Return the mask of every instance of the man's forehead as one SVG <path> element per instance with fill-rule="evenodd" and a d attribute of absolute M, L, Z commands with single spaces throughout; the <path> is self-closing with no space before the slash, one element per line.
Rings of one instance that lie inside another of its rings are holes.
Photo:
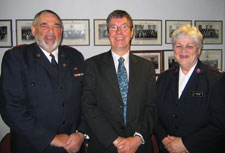
<path fill-rule="evenodd" d="M 40 23 L 47 22 L 45 23 L 51 22 L 60 23 L 60 22 L 57 16 L 51 13 L 43 13 L 45 14 L 41 14 L 39 19 L 39 23 Z"/>

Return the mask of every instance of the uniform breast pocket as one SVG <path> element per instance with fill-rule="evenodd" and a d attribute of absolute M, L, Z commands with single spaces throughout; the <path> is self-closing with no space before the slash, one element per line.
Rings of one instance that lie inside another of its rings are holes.
<path fill-rule="evenodd" d="M 82 76 L 73 76 L 73 77 L 72 81 L 74 86 L 83 86 L 83 81 L 84 77 Z"/>

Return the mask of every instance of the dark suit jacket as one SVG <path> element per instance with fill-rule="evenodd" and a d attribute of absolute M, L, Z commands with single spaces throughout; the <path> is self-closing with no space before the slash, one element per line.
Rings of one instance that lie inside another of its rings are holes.
<path fill-rule="evenodd" d="M 109 51 L 86 60 L 85 65 L 85 81 L 84 92 L 82 98 L 82 110 L 90 128 L 90 133 L 89 133 L 91 140 L 88 148 L 88 152 L 109 153 L 117 152 L 116 148 L 113 146 L 113 142 L 118 136 L 127 137 L 133 136 L 135 132 L 139 132 L 144 138 L 147 143 L 139 148 L 139 152 L 144 153 L 151 153 L 152 149 L 151 135 L 155 121 L 156 114 L 155 101 L 155 77 L 153 65 L 148 61 L 136 56 L 132 54 L 129 55 L 129 84 L 127 106 L 127 126 L 124 125 L 123 114 L 123 102 L 121 97 L 114 63 L 111 52 Z"/>
<path fill-rule="evenodd" d="M 160 75 L 157 81 L 157 96 L 158 100 L 157 104 L 158 112 L 158 118 L 157 123 L 154 129 L 156 137 L 158 142 L 159 148 L 162 152 L 167 152 L 164 148 L 163 144 L 161 143 L 162 139 L 168 135 L 182 137 L 182 140 L 185 146 L 188 150 L 192 150 L 192 146 L 191 143 L 195 141 L 199 137 L 195 137 L 194 133 L 201 131 L 204 127 L 208 124 L 210 116 L 209 105 L 209 97 L 211 90 L 211 88 L 215 81 L 221 77 L 221 73 L 215 71 L 203 64 L 199 61 L 188 82 L 179 100 L 178 97 L 178 87 L 179 71 L 179 67 L 174 68 L 169 70 L 165 72 Z"/>
<path fill-rule="evenodd" d="M 51 153 L 56 152 L 65 152 L 62 148 L 50 147 L 49 145 L 55 135 L 63 133 L 70 134 L 77 130 L 84 131 L 86 127 L 82 119 L 81 121 L 80 104 L 80 99 L 83 87 L 83 75 L 79 76 L 79 74 L 83 74 L 84 64 L 83 56 L 77 51 L 75 49 L 64 46 L 59 47 L 59 54 L 58 73 L 52 66 L 44 54 L 36 43 L 33 44 L 16 47 L 6 52 L 3 58 L 2 65 L 2 70 L 0 83 L 1 113 L 3 120 L 7 123 L 11 130 L 11 141 L 12 151 L 18 153 L 34 153 L 47 152 Z"/>

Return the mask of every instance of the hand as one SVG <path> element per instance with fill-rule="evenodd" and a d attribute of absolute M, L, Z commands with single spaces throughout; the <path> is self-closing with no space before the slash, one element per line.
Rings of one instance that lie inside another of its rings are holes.
<path fill-rule="evenodd" d="M 59 134 L 55 136 L 53 140 L 52 140 L 50 144 L 51 146 L 60 147 L 64 147 L 65 146 L 67 141 L 69 137 L 67 134 Z"/>
<path fill-rule="evenodd" d="M 170 143 L 166 144 L 165 148 L 171 153 L 181 153 L 185 152 L 184 153 L 188 152 L 188 151 L 184 145 L 182 141 L 181 137 L 168 136 L 168 139 L 172 140 Z"/>
<path fill-rule="evenodd" d="M 117 148 L 118 152 L 119 153 L 135 153 L 138 148 L 142 143 L 141 138 L 139 136 L 136 136 L 132 137 L 125 138 L 121 137 L 118 137 L 113 143 L 116 148 Z"/>
<path fill-rule="evenodd" d="M 68 139 L 65 146 L 64 147 L 65 150 L 70 153 L 75 153 L 79 151 L 82 144 L 84 140 L 84 137 L 82 133 L 78 132 L 71 134 Z"/>
<path fill-rule="evenodd" d="M 162 142 L 165 147 L 168 143 L 172 142 L 173 139 L 174 141 L 175 137 L 174 138 L 172 137 L 166 136 L 168 137 L 165 137 L 162 141 Z"/>

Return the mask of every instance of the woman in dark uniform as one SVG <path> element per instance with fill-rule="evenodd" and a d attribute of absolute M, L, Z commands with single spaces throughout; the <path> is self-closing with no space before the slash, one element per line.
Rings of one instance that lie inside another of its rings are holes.
<path fill-rule="evenodd" d="M 194 153 L 196 148 L 191 145 L 193 143 L 197 140 L 196 133 L 197 133 L 208 124 L 210 115 L 209 110 L 209 100 L 208 100 L 211 90 L 211 88 L 215 81 L 222 77 L 220 72 L 209 67 L 202 63 L 198 58 L 201 52 L 203 37 L 199 30 L 195 26 L 185 25 L 175 30 L 172 36 L 174 54 L 175 58 L 178 63 L 178 66 L 172 68 L 160 74 L 157 83 L 157 92 L 158 100 L 157 104 L 158 112 L 158 120 L 154 130 L 160 153 L 165 153 L 169 152 L 178 153 Z"/>

